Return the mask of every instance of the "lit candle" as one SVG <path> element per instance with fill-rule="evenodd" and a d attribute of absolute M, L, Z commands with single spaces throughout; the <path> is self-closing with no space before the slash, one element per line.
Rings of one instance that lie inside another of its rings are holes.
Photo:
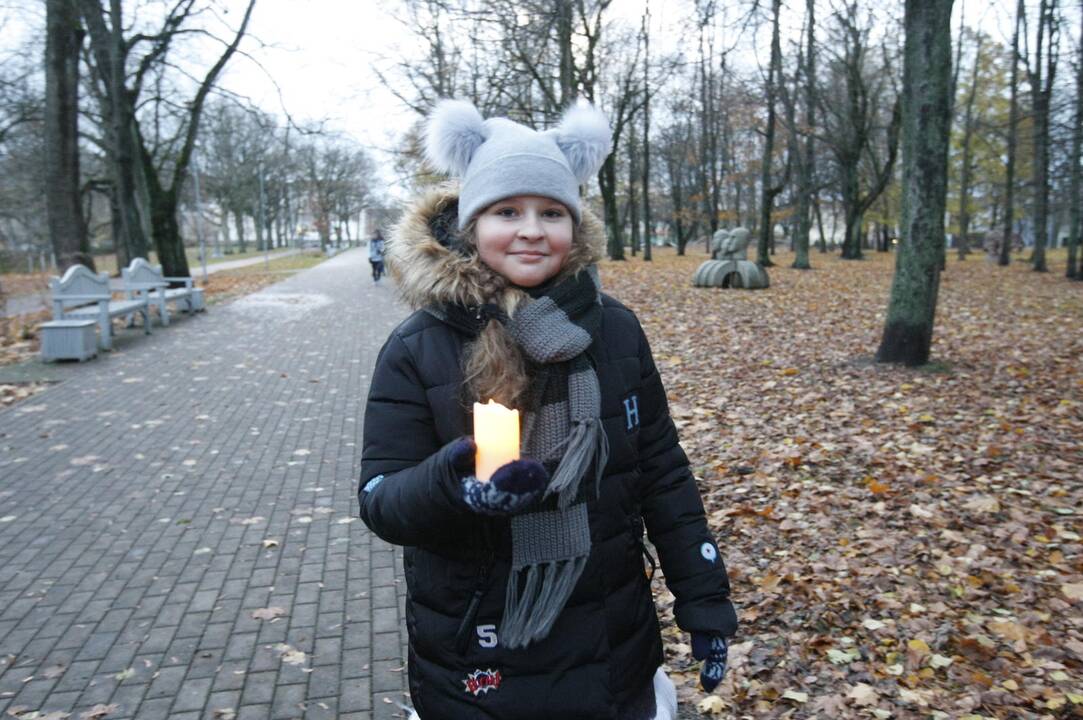
<path fill-rule="evenodd" d="M 491 399 L 487 404 L 474 403 L 474 439 L 477 447 L 476 460 L 476 476 L 480 481 L 487 482 L 498 468 L 507 463 L 519 459 L 520 426 L 518 410 L 507 408 Z"/>

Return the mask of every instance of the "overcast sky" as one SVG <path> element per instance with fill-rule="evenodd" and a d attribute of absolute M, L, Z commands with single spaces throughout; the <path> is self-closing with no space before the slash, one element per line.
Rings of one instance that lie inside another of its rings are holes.
<path fill-rule="evenodd" d="M 221 82 L 223 87 L 249 97 L 266 111 L 281 113 L 285 107 L 299 121 L 325 119 L 331 128 L 350 135 L 370 149 L 379 163 L 391 163 L 387 152 L 415 118 L 377 79 L 373 66 L 387 68 L 394 59 L 418 50 L 416 41 L 383 7 L 399 6 L 397 0 L 258 0 L 244 47 L 252 58 L 234 57 Z M 0 0 L 0 16 L 4 37 L 0 46 L 9 45 L 25 35 L 43 32 L 43 2 L 27 0 Z M 691 0 L 652 0 L 652 49 L 659 53 L 688 38 L 678 30 L 682 17 L 690 13 Z M 956 0 L 956 19 L 964 10 L 968 24 L 979 24 L 997 39 L 1008 36 L 1015 2 L 1007 0 Z M 765 58 L 768 37 L 763 33 L 722 38 L 735 46 L 735 64 L 752 69 Z M 609 14 L 637 27 L 645 0 L 615 0 Z M 785 17 L 789 37 L 799 36 L 804 2 L 789 0 Z M 229 11 L 225 20 L 235 27 L 241 19 L 246 0 L 216 0 Z M 901 0 L 878 0 L 879 7 L 901 9 Z M 721 6 L 734 8 L 746 4 L 722 1 Z M 692 55 L 694 45 L 685 49 Z"/>

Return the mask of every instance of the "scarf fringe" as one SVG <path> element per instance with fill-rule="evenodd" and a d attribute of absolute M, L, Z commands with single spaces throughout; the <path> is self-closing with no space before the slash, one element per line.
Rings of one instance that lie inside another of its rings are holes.
<path fill-rule="evenodd" d="M 607 436 L 601 418 L 589 418 L 575 423 L 566 445 L 563 456 L 547 488 L 546 496 L 560 493 L 559 508 L 566 509 L 578 496 L 579 482 L 593 460 L 594 466 L 595 495 L 600 492 L 600 482 L 608 459 L 609 449 Z"/>
<path fill-rule="evenodd" d="M 509 577 L 501 632 L 503 646 L 513 649 L 522 648 L 537 640 L 545 638 L 568 600 L 586 566 L 587 555 L 566 560 L 552 561 L 515 570 Z M 521 593 L 518 586 L 525 577 L 525 581 Z"/>

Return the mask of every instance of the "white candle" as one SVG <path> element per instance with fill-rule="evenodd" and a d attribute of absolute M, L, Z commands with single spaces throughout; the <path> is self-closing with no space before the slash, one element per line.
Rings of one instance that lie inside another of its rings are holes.
<path fill-rule="evenodd" d="M 519 459 L 520 426 L 518 410 L 507 408 L 491 399 L 487 404 L 474 403 L 474 439 L 477 447 L 476 460 L 476 476 L 480 481 L 487 482 L 498 468 L 507 463 Z"/>

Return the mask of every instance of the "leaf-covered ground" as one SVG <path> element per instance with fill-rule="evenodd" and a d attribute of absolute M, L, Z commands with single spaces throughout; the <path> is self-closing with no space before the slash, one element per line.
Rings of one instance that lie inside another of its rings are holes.
<path fill-rule="evenodd" d="M 1001 269 L 976 256 L 962 263 L 951 259 L 942 281 L 933 352 L 937 364 L 923 371 L 873 364 L 894 265 L 889 255 L 852 263 L 814 253 L 810 273 L 789 269 L 792 256 L 779 254 L 768 291 L 693 289 L 689 280 L 704 256 L 698 247 L 683 259 L 663 250 L 650 265 L 636 258 L 602 267 L 605 288 L 639 313 L 665 380 L 673 414 L 702 489 L 711 526 L 721 540 L 742 622 L 725 683 L 708 698 L 699 689 L 687 637 L 672 625 L 671 596 L 660 591 L 666 617 L 667 660 L 684 702 L 705 713 L 728 718 L 1055 718 L 1083 716 L 1083 285 L 1054 274 L 1036 275 L 1021 262 Z"/>

